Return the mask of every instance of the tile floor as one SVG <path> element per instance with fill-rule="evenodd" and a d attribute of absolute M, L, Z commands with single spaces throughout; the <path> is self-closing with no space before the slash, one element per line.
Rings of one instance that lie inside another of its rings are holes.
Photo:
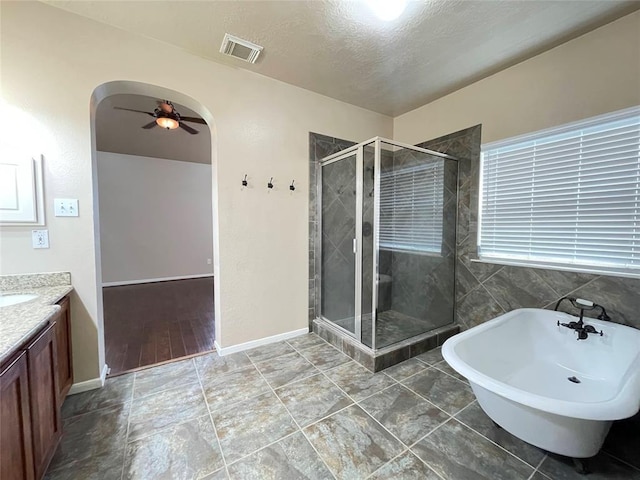
<path fill-rule="evenodd" d="M 288 341 L 223 357 L 209 354 L 109 379 L 104 388 L 68 397 L 63 407 L 64 436 L 47 473 L 47 479 L 280 479 L 445 479 L 538 480 L 579 478 L 566 459 L 549 455 L 495 427 L 479 407 L 467 383 L 444 364 L 439 350 L 428 352 L 374 375 L 315 335 L 311 334 Z M 640 423 L 617 423 L 611 431 L 626 441 L 607 441 L 607 449 L 616 456 L 602 452 L 593 461 L 589 479 L 640 479 L 638 428 Z"/>

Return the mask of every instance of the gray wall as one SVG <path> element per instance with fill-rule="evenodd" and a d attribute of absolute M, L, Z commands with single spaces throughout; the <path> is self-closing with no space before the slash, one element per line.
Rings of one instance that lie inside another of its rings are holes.
<path fill-rule="evenodd" d="M 100 224 L 100 242 L 102 261 L 102 284 L 141 281 L 151 281 L 173 277 L 213 275 L 213 265 L 208 263 L 208 259 L 213 260 L 212 165 L 97 151 L 97 159 Z"/>
<path fill-rule="evenodd" d="M 560 297 L 568 295 L 589 299 L 604 306 L 614 321 L 640 328 L 640 280 L 636 279 L 558 271 L 545 269 L 518 267 L 472 262 L 477 256 L 477 229 L 479 173 L 481 126 L 479 125 L 417 145 L 453 155 L 461 159 L 459 167 L 460 185 L 459 193 L 456 280 L 456 296 L 457 320 L 463 328 L 472 327 L 513 309 L 526 307 L 553 308 Z"/>

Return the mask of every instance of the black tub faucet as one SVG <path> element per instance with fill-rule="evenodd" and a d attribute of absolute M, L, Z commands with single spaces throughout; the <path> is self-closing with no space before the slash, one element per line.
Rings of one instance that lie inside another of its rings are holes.
<path fill-rule="evenodd" d="M 611 320 L 602 306 L 588 300 L 571 297 L 562 297 L 556 304 L 554 311 L 557 311 L 562 301 L 567 300 L 571 302 L 572 306 L 580 310 L 579 321 L 577 322 L 572 321 L 568 323 L 561 323 L 557 320 L 557 325 L 572 329 L 576 331 L 578 335 L 577 340 L 583 340 L 587 339 L 589 333 L 603 336 L 603 331 L 598 332 L 592 325 L 585 325 L 583 321 L 584 315 L 584 311 L 590 311 L 598 308 L 602 311 L 597 318 L 600 320 L 610 321 Z"/>
<path fill-rule="evenodd" d="M 606 310 L 600 305 L 596 304 L 595 303 L 594 308 L 600 308 L 601 310 L 600 314 L 598 315 L 597 319 L 605 321 L 611 321 L 611 319 L 606 312 Z"/>

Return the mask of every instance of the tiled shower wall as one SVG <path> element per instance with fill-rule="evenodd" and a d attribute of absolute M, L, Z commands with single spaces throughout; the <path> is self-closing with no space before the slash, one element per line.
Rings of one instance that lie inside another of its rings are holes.
<path fill-rule="evenodd" d="M 348 160 L 335 163 L 325 168 L 324 175 L 329 176 L 323 185 L 324 223 L 332 226 L 322 240 L 324 259 L 315 259 L 314 245 L 317 228 L 316 192 L 315 185 L 317 172 L 315 166 L 320 159 L 354 144 L 347 141 L 310 133 L 310 235 L 309 320 L 315 318 L 316 310 L 314 290 L 321 272 L 331 281 L 325 282 L 323 300 L 330 298 L 332 303 L 322 306 L 326 317 L 335 320 L 353 317 L 354 259 L 351 253 L 351 241 L 355 234 L 355 163 Z M 421 319 L 435 318 L 433 328 L 452 322 L 453 298 L 453 273 L 456 212 L 455 205 L 457 170 L 455 162 L 446 160 L 444 166 L 444 226 L 443 251 L 441 256 L 430 256 L 401 252 L 381 251 L 379 268 L 380 274 L 394 280 L 380 283 L 378 304 L 381 310 L 392 308 L 401 313 Z M 364 152 L 363 243 L 362 313 L 371 313 L 372 258 L 373 190 L 373 175 L 374 149 L 367 146 Z M 424 164 L 428 156 L 411 152 L 404 149 L 394 152 L 382 148 L 382 170 Z"/>
<path fill-rule="evenodd" d="M 471 261 L 477 257 L 478 200 L 481 126 L 480 125 L 420 144 L 418 146 L 454 155 L 460 159 L 459 172 L 460 179 L 457 247 L 459 252 L 456 267 L 456 296 L 457 320 L 463 328 L 472 327 L 513 309 L 529 307 L 542 308 L 553 308 L 559 298 L 568 295 L 589 299 L 604 306 L 614 321 L 640 328 L 640 280 L 628 278 L 568 272 L 545 269 L 505 266 Z"/>
<path fill-rule="evenodd" d="M 533 268 L 505 266 L 471 261 L 477 258 L 477 230 L 481 127 L 479 125 L 417 145 L 459 157 L 459 173 L 456 281 L 456 299 L 457 321 L 463 328 L 472 327 L 513 309 L 526 307 L 553 308 L 559 298 L 568 295 L 589 299 L 604 306 L 614 321 L 640 328 L 640 279 L 577 273 Z M 310 173 L 311 185 L 315 187 L 315 162 L 319 159 L 348 147 L 355 143 L 310 132 Z M 310 188 L 309 300 L 309 322 L 315 318 L 315 301 L 316 261 L 314 254 L 314 244 L 316 224 L 316 188 Z"/>

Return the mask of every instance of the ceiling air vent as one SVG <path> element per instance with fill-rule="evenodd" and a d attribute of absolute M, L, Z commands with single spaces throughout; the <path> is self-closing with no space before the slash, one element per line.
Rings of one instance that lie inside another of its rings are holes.
<path fill-rule="evenodd" d="M 245 61 L 251 63 L 255 63 L 263 47 L 229 34 L 225 34 L 220 51 L 222 53 Z"/>

